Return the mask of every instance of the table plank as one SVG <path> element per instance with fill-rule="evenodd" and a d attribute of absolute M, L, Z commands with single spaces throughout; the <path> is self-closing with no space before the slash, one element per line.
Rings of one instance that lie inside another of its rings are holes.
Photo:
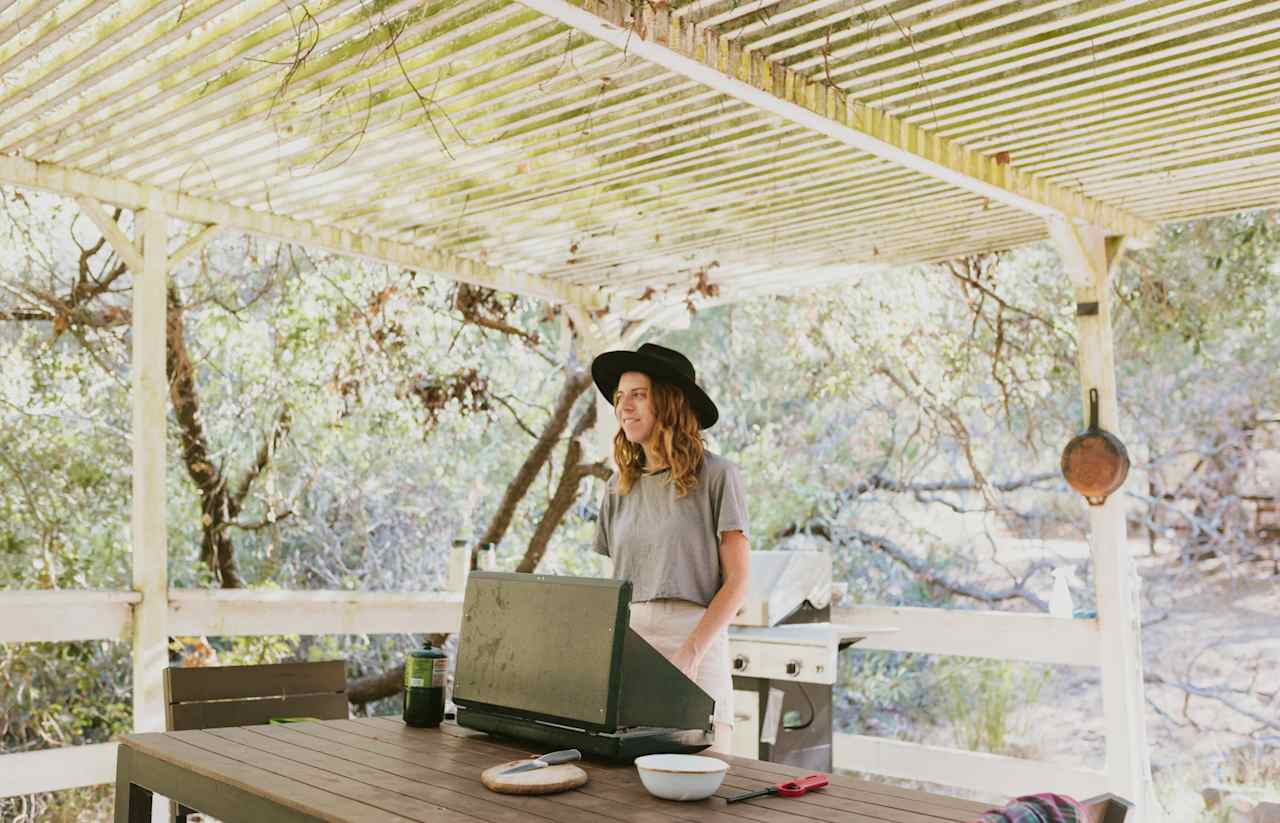
<path fill-rule="evenodd" d="M 961 816 L 957 819 L 969 820 L 992 807 L 988 804 L 841 775 L 830 775 L 831 786 L 824 790 L 828 794 L 856 799 L 863 798 L 869 793 L 903 799 L 920 805 L 924 811 L 934 807 L 953 809 Z M 749 774 L 765 783 L 777 783 L 811 773 L 810 769 L 748 758 L 704 752 L 707 756 L 716 757 L 730 763 L 739 774 Z M 497 738 L 447 723 L 440 727 L 441 732 L 455 738 L 477 736 L 497 742 Z M 401 719 L 390 716 L 360 719 L 356 722 L 379 722 L 390 727 L 404 727 Z M 503 745 L 519 747 L 520 743 L 503 740 Z M 627 770 L 634 770 L 628 764 L 621 767 Z"/>
<path fill-rule="evenodd" d="M 393 814 L 388 814 L 316 787 L 275 775 L 267 776 L 257 768 L 195 746 L 174 737 L 174 733 L 152 733 L 125 736 L 120 747 L 127 747 L 186 771 L 209 778 L 247 793 L 262 797 L 282 806 L 297 810 L 315 819 L 335 823 L 373 819 L 410 823 L 409 819 Z M 185 799 L 178 786 L 157 786 L 146 787 L 181 801 Z"/>
<path fill-rule="evenodd" d="M 595 772 L 593 763 L 582 763 L 592 780 L 584 787 L 560 794 L 531 798 L 494 794 L 482 786 L 478 778 L 483 769 L 514 758 L 508 750 L 497 757 L 487 753 L 465 753 L 461 756 L 451 749 L 433 746 L 435 738 L 424 740 L 422 734 L 415 731 L 404 735 L 402 739 L 389 732 L 379 732 L 373 737 L 366 728 L 363 734 L 335 728 L 341 721 L 332 723 L 304 724 L 310 728 L 300 731 L 322 737 L 336 746 L 342 745 L 380 754 L 403 762 L 406 766 L 430 769 L 472 785 L 489 797 L 501 797 L 503 802 L 526 801 L 540 801 L 554 805 L 547 814 L 553 819 L 565 819 L 571 814 L 577 819 L 595 821 L 599 819 L 638 822 L 671 823 L 679 819 L 665 812 L 635 804 L 622 804 L 599 797 L 593 784 L 599 784 L 599 775 Z M 743 823 L 738 820 L 719 823 Z"/>
<path fill-rule="evenodd" d="M 826 796 L 862 800 L 935 815 L 944 819 L 969 821 L 991 807 L 989 805 L 925 792 L 866 781 L 856 781 L 862 785 L 850 786 L 847 781 L 856 779 L 840 777 L 823 790 Z M 741 778 L 750 778 L 756 781 L 756 785 L 776 784 L 810 772 L 800 769 L 793 775 L 784 775 L 754 765 L 762 761 L 747 761 L 745 765 L 734 762 L 734 772 Z"/>
<path fill-rule="evenodd" d="M 152 788 L 193 808 L 202 808 L 224 821 L 251 820 L 257 823 L 316 823 L 319 818 L 213 778 L 203 776 L 128 746 L 120 745 L 117 754 L 117 777 L 114 816 L 115 823 L 150 823 L 154 806 Z"/>
<path fill-rule="evenodd" d="M 263 733 L 279 727 L 248 727 L 234 729 L 218 730 L 211 733 L 335 774 L 347 776 L 379 791 L 391 792 L 420 800 L 491 823 L 519 823 L 530 819 L 531 809 L 517 809 L 488 793 L 481 797 L 479 790 L 483 788 L 477 780 L 475 791 L 466 793 L 440 784 L 441 774 L 422 768 L 398 768 L 398 762 L 374 753 L 341 746 L 325 745 L 322 751 L 315 748 L 317 742 L 330 742 L 286 727 L 283 732 Z M 551 821 L 557 817 L 538 815 L 534 814 Z"/>
<path fill-rule="evenodd" d="M 174 738 L 258 769 L 264 784 L 280 777 L 306 784 L 368 807 L 366 814 L 399 815 L 405 820 L 430 821 L 441 823 L 480 823 L 478 818 L 447 808 L 419 801 L 399 793 L 380 790 L 346 774 L 325 770 L 284 757 L 260 747 L 248 746 L 228 736 L 215 734 L 213 729 L 170 733 Z"/>
<path fill-rule="evenodd" d="M 732 765 L 717 795 L 702 801 L 679 803 L 654 798 L 643 788 L 634 765 L 591 759 L 581 764 L 591 778 L 585 787 L 542 798 L 491 793 L 478 778 L 491 765 L 539 753 L 523 742 L 492 736 L 448 724 L 433 730 L 406 727 L 399 718 L 383 717 L 128 736 L 122 745 L 200 776 L 208 786 L 227 785 L 247 804 L 257 798 L 323 821 L 440 821 L 444 823 L 595 823 L 599 821 L 622 823 L 966 823 L 988 807 L 983 804 L 836 775 L 828 788 L 796 798 L 764 797 L 728 805 L 725 798 L 808 773 L 805 769 L 749 759 L 710 754 Z"/>
<path fill-rule="evenodd" d="M 608 801 L 613 806 L 604 806 L 612 818 L 629 819 L 639 809 L 662 814 L 669 819 L 694 819 L 702 821 L 716 820 L 725 823 L 743 823 L 743 819 L 754 819 L 747 815 L 738 816 L 715 810 L 708 802 L 674 803 L 654 798 L 643 789 L 633 768 L 628 765 L 617 765 L 589 760 L 582 763 L 591 778 L 587 785 L 564 795 L 556 795 L 568 801 L 580 793 Z M 419 761 L 435 758 L 434 765 L 439 765 L 439 758 L 448 757 L 457 767 L 475 774 L 497 762 L 511 758 L 513 752 L 509 749 L 471 740 L 465 741 L 467 745 L 456 749 L 445 741 L 433 737 L 426 741 L 419 732 L 392 729 L 376 732 L 366 726 L 355 731 L 374 735 L 370 741 L 380 740 L 401 750 L 400 756 Z M 492 748 L 498 749 L 496 753 L 487 752 Z"/>
<path fill-rule="evenodd" d="M 831 777 L 831 785 L 811 798 L 839 797 L 854 801 L 866 802 L 928 814 L 947 820 L 968 821 L 990 808 L 988 804 L 838 775 Z M 716 757 L 730 763 L 732 768 L 726 778 L 726 785 L 741 785 L 744 791 L 811 773 L 808 769 L 735 756 L 726 756 L 711 752 L 703 752 L 707 756 Z M 441 725 L 441 731 L 453 737 L 461 736 L 455 732 L 457 726 Z M 634 774 L 634 767 L 629 764 L 609 764 L 615 768 Z M 385 723 L 401 725 L 397 718 L 379 718 Z M 521 744 L 489 738 L 495 742 L 517 747 Z M 717 794 L 726 796 L 740 792 L 721 791 Z M 463 734 L 480 734 L 462 728 Z M 753 782 L 738 782 L 745 778 Z M 481 739 L 489 737 L 481 734 Z"/>
<path fill-rule="evenodd" d="M 709 812 L 750 820 L 775 820 L 789 818 L 830 821 L 863 820 L 896 823 L 940 823 L 973 819 L 972 814 L 947 807 L 916 809 L 914 800 L 871 796 L 844 798 L 834 797 L 824 791 L 813 793 L 802 798 L 766 798 L 726 805 L 723 797 L 779 781 L 749 776 L 735 778 L 732 771 L 718 797 L 697 803 L 673 803 L 653 798 L 643 789 L 633 765 L 589 762 L 588 770 L 594 784 L 588 784 L 585 790 L 606 793 L 599 785 L 603 780 L 627 791 L 616 799 L 630 803 L 650 804 L 669 814 L 685 819 L 706 820 Z M 337 724 L 420 752 L 451 746 L 462 762 L 471 762 L 478 769 L 506 759 L 530 754 L 507 741 L 473 737 L 459 738 L 450 735 L 447 726 L 428 740 L 422 730 L 407 729 L 400 724 L 382 723 L 379 731 L 378 724 L 360 720 Z M 736 759 L 746 764 L 757 761 Z"/>

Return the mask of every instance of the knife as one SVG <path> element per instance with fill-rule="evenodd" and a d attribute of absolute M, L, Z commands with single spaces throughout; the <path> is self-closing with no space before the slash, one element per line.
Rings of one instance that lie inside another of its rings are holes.
<path fill-rule="evenodd" d="M 533 759 L 528 762 L 499 773 L 499 777 L 526 771 L 543 768 L 548 766 L 571 762 L 581 759 L 581 753 L 576 749 L 568 749 L 545 754 Z"/>

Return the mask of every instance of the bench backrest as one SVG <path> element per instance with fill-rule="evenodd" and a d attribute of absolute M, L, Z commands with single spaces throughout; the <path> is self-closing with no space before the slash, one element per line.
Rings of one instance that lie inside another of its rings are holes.
<path fill-rule="evenodd" d="M 338 660 L 310 663 L 288 663 L 265 665 L 177 668 L 171 667 L 165 669 L 166 729 L 173 731 L 264 724 L 275 718 L 294 717 L 311 717 L 321 719 L 346 719 L 349 715 L 346 693 L 345 662 Z"/>

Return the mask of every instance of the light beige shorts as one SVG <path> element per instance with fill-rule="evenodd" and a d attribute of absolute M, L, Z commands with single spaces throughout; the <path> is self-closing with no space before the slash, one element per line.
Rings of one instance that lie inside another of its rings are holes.
<path fill-rule="evenodd" d="M 662 599 L 630 604 L 630 627 L 664 656 L 671 659 L 701 620 L 707 608 L 688 601 L 673 599 Z M 734 721 L 732 681 L 727 633 L 723 630 L 713 641 L 703 658 L 694 681 L 715 700 L 714 724 L 732 726 Z"/>

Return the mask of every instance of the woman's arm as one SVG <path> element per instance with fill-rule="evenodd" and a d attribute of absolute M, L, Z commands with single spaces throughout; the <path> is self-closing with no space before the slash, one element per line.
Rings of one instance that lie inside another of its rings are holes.
<path fill-rule="evenodd" d="M 693 677 L 714 637 L 727 626 L 740 609 L 746 597 L 749 572 L 749 542 L 743 531 L 726 531 L 721 536 L 719 553 L 723 582 L 697 626 L 671 660 L 688 676 Z"/>

